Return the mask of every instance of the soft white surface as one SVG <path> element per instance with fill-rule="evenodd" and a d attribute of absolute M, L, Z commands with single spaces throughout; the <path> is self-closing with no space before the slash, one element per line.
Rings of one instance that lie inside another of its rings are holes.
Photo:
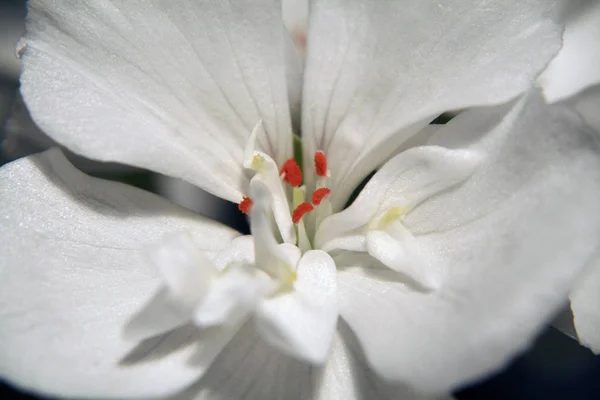
<path fill-rule="evenodd" d="M 70 3 L 35 0 L 29 3 L 28 32 L 23 42 L 21 90 L 34 119 L 51 137 L 75 152 L 104 161 L 117 161 L 147 168 L 186 180 L 230 201 L 239 202 L 244 191 L 243 150 L 253 126 L 262 118 L 267 134 L 259 146 L 279 163 L 290 157 L 292 150 L 284 51 L 284 28 L 281 19 L 281 5 L 278 1 L 262 0 L 249 4 L 216 0 L 200 2 L 192 1 L 169 2 L 153 0 L 110 1 L 98 0 Z"/>
<path fill-rule="evenodd" d="M 497 369 L 513 356 L 526 348 L 542 326 L 564 302 L 573 283 L 597 248 L 600 231 L 600 214 L 596 211 L 600 200 L 600 158 L 594 138 L 582 130 L 579 118 L 561 107 L 546 107 L 539 95 L 533 95 L 521 101 L 503 118 L 506 107 L 466 111 L 439 130 L 431 139 L 430 143 L 458 149 L 469 148 L 484 155 L 482 163 L 464 183 L 432 197 L 419 205 L 405 217 L 404 224 L 414 235 L 431 268 L 443 276 L 442 285 L 436 290 L 424 292 L 405 281 L 376 269 L 368 259 L 348 257 L 339 277 L 341 315 L 355 332 L 371 365 L 385 377 L 405 382 L 423 391 L 444 391 Z"/>
<path fill-rule="evenodd" d="M 202 380 L 171 400 L 231 400 L 235 399 L 256 400 L 394 400 L 450 400 L 451 396 L 431 397 L 416 395 L 405 387 L 386 383 L 366 366 L 355 340 L 346 326 L 340 325 L 333 341 L 329 358 L 325 367 L 313 367 L 283 354 L 264 342 L 254 329 L 252 323 L 248 323 L 240 331 L 218 358 Z"/>
<path fill-rule="evenodd" d="M 423 146 L 404 151 L 385 164 L 370 180 L 350 207 L 325 219 L 317 231 L 315 245 L 328 251 L 339 249 L 367 252 L 388 267 L 402 274 L 424 288 L 434 288 L 440 284 L 442 278 L 434 269 L 429 268 L 411 232 L 405 228 L 400 214 L 396 218 L 390 217 L 389 212 L 407 213 L 428 198 L 461 183 L 471 175 L 481 160 L 476 151 L 453 150 L 435 146 Z"/>
<path fill-rule="evenodd" d="M 1 222 L 0 236 L 0 376 L 22 387 L 50 395 L 72 397 L 147 397 L 172 393 L 196 379 L 224 344 L 226 336 L 187 328 L 179 329 L 168 335 L 145 342 L 135 350 L 137 342 L 124 340 L 122 336 L 125 324 L 155 293 L 161 282 L 159 273 L 144 256 L 144 248 L 172 232 L 188 231 L 200 250 L 210 257 L 238 235 L 235 231 L 204 219 L 168 203 L 156 196 L 122 184 L 91 178 L 74 169 L 58 150 L 19 160 L 0 168 L 0 214 Z M 205 358 L 195 363 L 189 363 L 190 354 L 200 352 Z"/>
<path fill-rule="evenodd" d="M 549 13 L 554 1 L 544 0 L 504 1 L 453 0 L 442 2 L 417 0 L 395 1 L 323 0 L 312 2 L 310 10 L 303 104 L 303 136 L 307 142 L 304 153 L 306 166 L 317 148 L 326 152 L 332 174 L 332 203 L 335 211 L 340 210 L 355 187 L 369 173 L 392 155 L 405 139 L 442 112 L 474 105 L 495 104 L 505 102 L 527 89 L 560 48 L 562 28 L 550 20 Z"/>
<path fill-rule="evenodd" d="M 562 0 L 562 6 L 563 10 L 559 18 L 566 22 L 562 49 L 539 78 L 539 83 L 543 88 L 546 99 L 550 102 L 556 102 L 567 98 L 589 87 L 600 83 L 600 0 Z"/>
<path fill-rule="evenodd" d="M 476 167 L 480 159 L 475 152 L 462 150 L 455 150 L 434 146 L 425 146 L 410 149 L 399 154 L 387 163 L 370 180 L 350 207 L 325 219 L 319 227 L 315 240 L 317 248 L 326 245 L 328 241 L 339 238 L 352 233 L 364 226 L 362 233 L 366 233 L 367 227 L 376 217 L 380 217 L 392 208 L 398 207 L 404 210 L 408 211 L 429 197 L 466 179 Z"/>
<path fill-rule="evenodd" d="M 312 250 L 305 253 L 300 260 L 297 267 L 297 279 L 293 284 L 293 288 L 264 299 L 259 305 L 256 316 L 257 327 L 264 339 L 284 353 L 315 364 L 321 364 L 326 362 L 335 330 L 338 316 L 336 272 L 336 267 L 334 262 L 328 254 L 319 250 Z"/>
<path fill-rule="evenodd" d="M 159 271 L 162 285 L 158 292 L 153 297 L 141 310 L 136 313 L 126 326 L 124 332 L 127 338 L 139 340 L 148 338 L 168 331 L 191 320 L 194 310 L 205 298 L 212 280 L 218 271 L 211 261 L 203 254 L 191 236 L 186 232 L 177 232 L 165 236 L 155 243 L 143 250 L 146 259 Z"/>

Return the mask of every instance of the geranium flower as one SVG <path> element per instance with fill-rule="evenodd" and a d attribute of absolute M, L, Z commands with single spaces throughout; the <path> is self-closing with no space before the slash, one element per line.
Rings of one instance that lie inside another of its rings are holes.
<path fill-rule="evenodd" d="M 561 106 L 548 107 L 535 91 L 520 97 L 560 47 L 561 28 L 549 18 L 549 2 L 411 2 L 315 1 L 311 6 L 304 74 L 281 23 L 280 4 L 264 1 L 233 4 L 229 2 L 92 1 L 73 3 L 30 1 L 27 35 L 20 50 L 23 60 L 22 93 L 36 120 L 51 137 L 76 152 L 99 160 L 123 162 L 182 178 L 239 205 L 250 217 L 251 235 L 246 236 L 132 187 L 86 176 L 74 169 L 56 149 L 12 163 L 0 169 L 3 223 L 0 304 L 0 375 L 20 386 L 43 393 L 73 397 L 156 397 L 244 399 L 412 398 L 439 395 L 495 369 L 526 346 L 566 297 L 571 285 L 597 247 L 600 230 L 600 159 L 593 140 L 575 115 Z M 427 124 L 443 111 L 474 106 L 442 127 Z M 355 188 L 373 169 L 379 169 L 348 208 L 344 208 Z M 301 127 L 301 145 L 294 146 L 293 127 Z M 294 114 L 302 88 L 301 115 Z"/>

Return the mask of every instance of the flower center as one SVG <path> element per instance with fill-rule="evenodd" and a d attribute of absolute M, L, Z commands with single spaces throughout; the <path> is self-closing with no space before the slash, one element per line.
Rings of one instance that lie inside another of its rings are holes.
<path fill-rule="evenodd" d="M 315 152 L 311 168 L 303 172 L 298 162 L 292 157 L 279 166 L 275 162 L 270 156 L 253 148 L 257 132 L 253 132 L 246 150 L 246 159 L 243 165 L 253 173 L 250 187 L 258 181 L 268 192 L 268 197 L 264 200 L 270 204 L 264 206 L 268 211 L 267 219 L 273 221 L 270 225 L 272 233 L 279 243 L 287 243 L 296 245 L 303 253 L 313 248 L 313 241 L 307 230 L 314 233 L 321 222 L 332 213 L 329 198 L 331 191 L 327 186 L 329 174 L 326 155 L 320 150 Z M 255 198 L 250 188 L 249 193 L 241 199 L 238 207 L 241 212 L 252 217 L 252 210 L 257 201 L 264 201 Z M 306 188 L 303 184 L 303 173 L 311 173 L 316 176 L 316 187 L 309 196 L 306 192 Z M 253 230 L 252 234 L 255 236 L 262 233 Z"/>

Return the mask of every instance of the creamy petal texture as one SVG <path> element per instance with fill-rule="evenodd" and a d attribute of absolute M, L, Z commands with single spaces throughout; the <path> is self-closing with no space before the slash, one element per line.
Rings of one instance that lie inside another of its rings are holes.
<path fill-rule="evenodd" d="M 312 250 L 305 253 L 299 261 L 297 269 L 297 278 L 292 288 L 265 299 L 260 303 L 256 315 L 257 328 L 266 340 L 281 351 L 288 354 L 315 364 L 323 364 L 327 359 L 337 323 L 338 312 L 335 262 L 327 253 L 319 250 Z"/>
<path fill-rule="evenodd" d="M 477 167 L 482 158 L 474 151 L 449 149 L 437 146 L 423 146 L 404 151 L 385 164 L 370 180 L 350 207 L 325 219 L 317 231 L 315 246 L 331 252 L 337 250 L 365 251 L 393 270 L 397 271 L 421 287 L 429 289 L 439 285 L 441 277 L 431 268 L 427 268 L 425 258 L 412 234 L 403 224 L 404 216 L 428 198 L 459 184 L 470 176 Z"/>
<path fill-rule="evenodd" d="M 584 273 L 580 277 L 570 294 L 571 309 L 573 314 L 573 321 L 579 341 L 584 345 L 591 349 L 596 354 L 600 354 L 600 255 L 596 255 L 593 261 Z"/>
<path fill-rule="evenodd" d="M 521 101 L 505 116 L 506 107 L 466 111 L 439 130 L 431 140 L 432 144 L 472 149 L 485 155 L 482 163 L 468 180 L 425 201 L 404 217 L 404 225 L 412 232 L 430 264 L 443 278 L 441 286 L 434 291 L 422 292 L 389 274 L 383 275 L 373 270 L 368 260 L 348 257 L 346 266 L 339 263 L 340 314 L 355 332 L 370 364 L 385 377 L 407 383 L 423 391 L 442 392 L 492 371 L 526 348 L 542 326 L 563 303 L 575 279 L 596 250 L 600 233 L 600 216 L 597 212 L 600 196 L 600 157 L 594 138 L 582 128 L 581 120 L 566 109 L 546 106 L 537 94 Z"/>
<path fill-rule="evenodd" d="M 34 119 L 53 138 L 77 153 L 104 161 L 117 161 L 147 168 L 189 181 L 223 198 L 239 203 L 244 190 L 243 149 L 254 125 L 262 118 L 267 133 L 260 141 L 260 147 L 279 163 L 292 155 L 290 114 L 288 104 L 284 45 L 283 28 L 280 2 L 267 0 L 247 4 L 217 1 L 180 1 L 176 3 L 160 1 L 109 1 L 97 0 L 73 3 L 40 1 L 30 1 L 26 36 L 21 50 L 23 63 L 21 90 Z"/>
<path fill-rule="evenodd" d="M 588 87 L 600 83 L 600 3 L 596 0 L 563 0 L 560 19 L 565 21 L 565 27 L 563 47 L 558 55 L 552 61 L 540 77 L 539 82 L 543 88 L 546 99 L 551 102 L 555 102 L 567 98 Z"/>
<path fill-rule="evenodd" d="M 211 281 L 218 271 L 212 262 L 203 253 L 189 233 L 185 232 L 176 232 L 162 237 L 158 243 L 153 243 L 144 251 L 149 262 L 159 271 L 162 285 L 159 291 L 127 324 L 124 331 L 126 337 L 139 340 L 148 338 L 168 331 L 191 320 L 195 310 L 206 298 Z"/>
<path fill-rule="evenodd" d="M 51 395 L 73 397 L 146 397 L 170 394 L 197 379 L 226 342 L 227 336 L 221 332 L 209 331 L 199 332 L 195 327 L 186 327 L 141 343 L 123 340 L 122 330 L 127 322 L 156 292 L 161 284 L 160 274 L 144 256 L 144 247 L 171 232 L 187 231 L 205 255 L 211 257 L 238 235 L 235 231 L 173 206 L 156 196 L 122 184 L 91 178 L 74 169 L 57 149 L 16 161 L 0 168 L 0 216 L 2 223 L 0 234 L 0 375 L 21 387 Z M 189 363 L 189 356 L 197 351 L 204 355 L 195 363 Z"/>
<path fill-rule="evenodd" d="M 464 180 L 472 173 L 478 162 L 478 156 L 474 151 L 454 150 L 436 146 L 425 146 L 411 149 L 401 153 L 388 162 L 384 167 L 373 176 L 350 207 L 331 216 L 322 222 L 316 235 L 315 242 L 317 247 L 327 246 L 329 241 L 351 234 L 361 227 L 370 224 L 376 217 L 380 219 L 385 218 L 384 214 L 391 208 L 398 209 L 400 213 L 405 214 L 429 197 Z"/>
<path fill-rule="evenodd" d="M 348 399 L 365 400 L 453 400 L 451 395 L 429 396 L 415 393 L 405 386 L 389 383 L 384 380 L 368 367 L 356 339 L 346 324 L 340 323 L 338 327 L 338 332 L 332 346 L 330 357 L 326 366 L 316 371 L 315 376 L 316 386 L 315 399 L 322 400 L 344 400 Z"/>
<path fill-rule="evenodd" d="M 312 391 L 310 365 L 302 362 L 284 354 L 262 340 L 251 321 L 243 326 L 238 333 L 213 363 L 208 371 L 199 382 L 173 399 L 176 400 L 190 399 L 199 400 L 230 400 L 235 399 L 258 400 L 278 400 L 282 399 L 291 400 L 310 399 Z"/>
<path fill-rule="evenodd" d="M 386 383 L 365 365 L 364 358 L 346 325 L 339 326 L 333 341 L 327 364 L 322 367 L 314 367 L 285 355 L 264 342 L 253 328 L 252 323 L 247 323 L 215 361 L 210 370 L 199 382 L 171 400 L 231 400 L 235 399 L 256 400 L 305 400 L 309 399 L 322 400 L 451 400 L 451 396 L 429 397 L 415 394 L 405 387 Z"/>
<path fill-rule="evenodd" d="M 303 136 L 305 140 L 305 159 L 309 161 L 315 150 L 321 149 L 327 154 L 332 174 L 332 201 L 335 211 L 339 211 L 352 191 L 364 177 L 394 153 L 400 144 L 443 111 L 475 105 L 496 104 L 507 101 L 529 88 L 536 76 L 560 49 L 562 28 L 552 22 L 548 13 L 554 2 L 547 0 L 528 0 L 515 3 L 498 0 L 484 2 L 457 0 L 440 2 L 419 0 L 401 1 L 318 0 L 311 3 L 303 103 Z"/>

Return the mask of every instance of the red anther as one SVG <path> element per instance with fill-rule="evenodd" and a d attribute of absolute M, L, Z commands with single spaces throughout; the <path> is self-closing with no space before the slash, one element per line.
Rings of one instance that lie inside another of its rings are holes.
<path fill-rule="evenodd" d="M 317 176 L 324 177 L 328 176 L 327 175 L 327 159 L 323 151 L 319 150 L 315 153 L 314 158 L 315 168 Z"/>
<path fill-rule="evenodd" d="M 294 224 L 298 224 L 304 215 L 305 214 L 313 210 L 314 208 L 312 204 L 308 202 L 304 202 L 299 205 L 295 209 L 292 214 L 292 219 Z"/>
<path fill-rule="evenodd" d="M 319 205 L 323 199 L 331 193 L 330 189 L 326 188 L 319 188 L 314 191 L 312 195 L 312 203 L 315 205 Z"/>
<path fill-rule="evenodd" d="M 238 209 L 244 214 L 249 215 L 251 209 L 253 205 L 253 200 L 248 197 L 244 196 L 242 200 L 238 206 Z"/>
<path fill-rule="evenodd" d="M 280 171 L 280 175 L 282 175 L 284 181 L 290 184 L 291 186 L 296 187 L 300 186 L 302 182 L 302 171 L 297 163 L 294 158 L 291 158 L 285 162 L 282 167 Z"/>

